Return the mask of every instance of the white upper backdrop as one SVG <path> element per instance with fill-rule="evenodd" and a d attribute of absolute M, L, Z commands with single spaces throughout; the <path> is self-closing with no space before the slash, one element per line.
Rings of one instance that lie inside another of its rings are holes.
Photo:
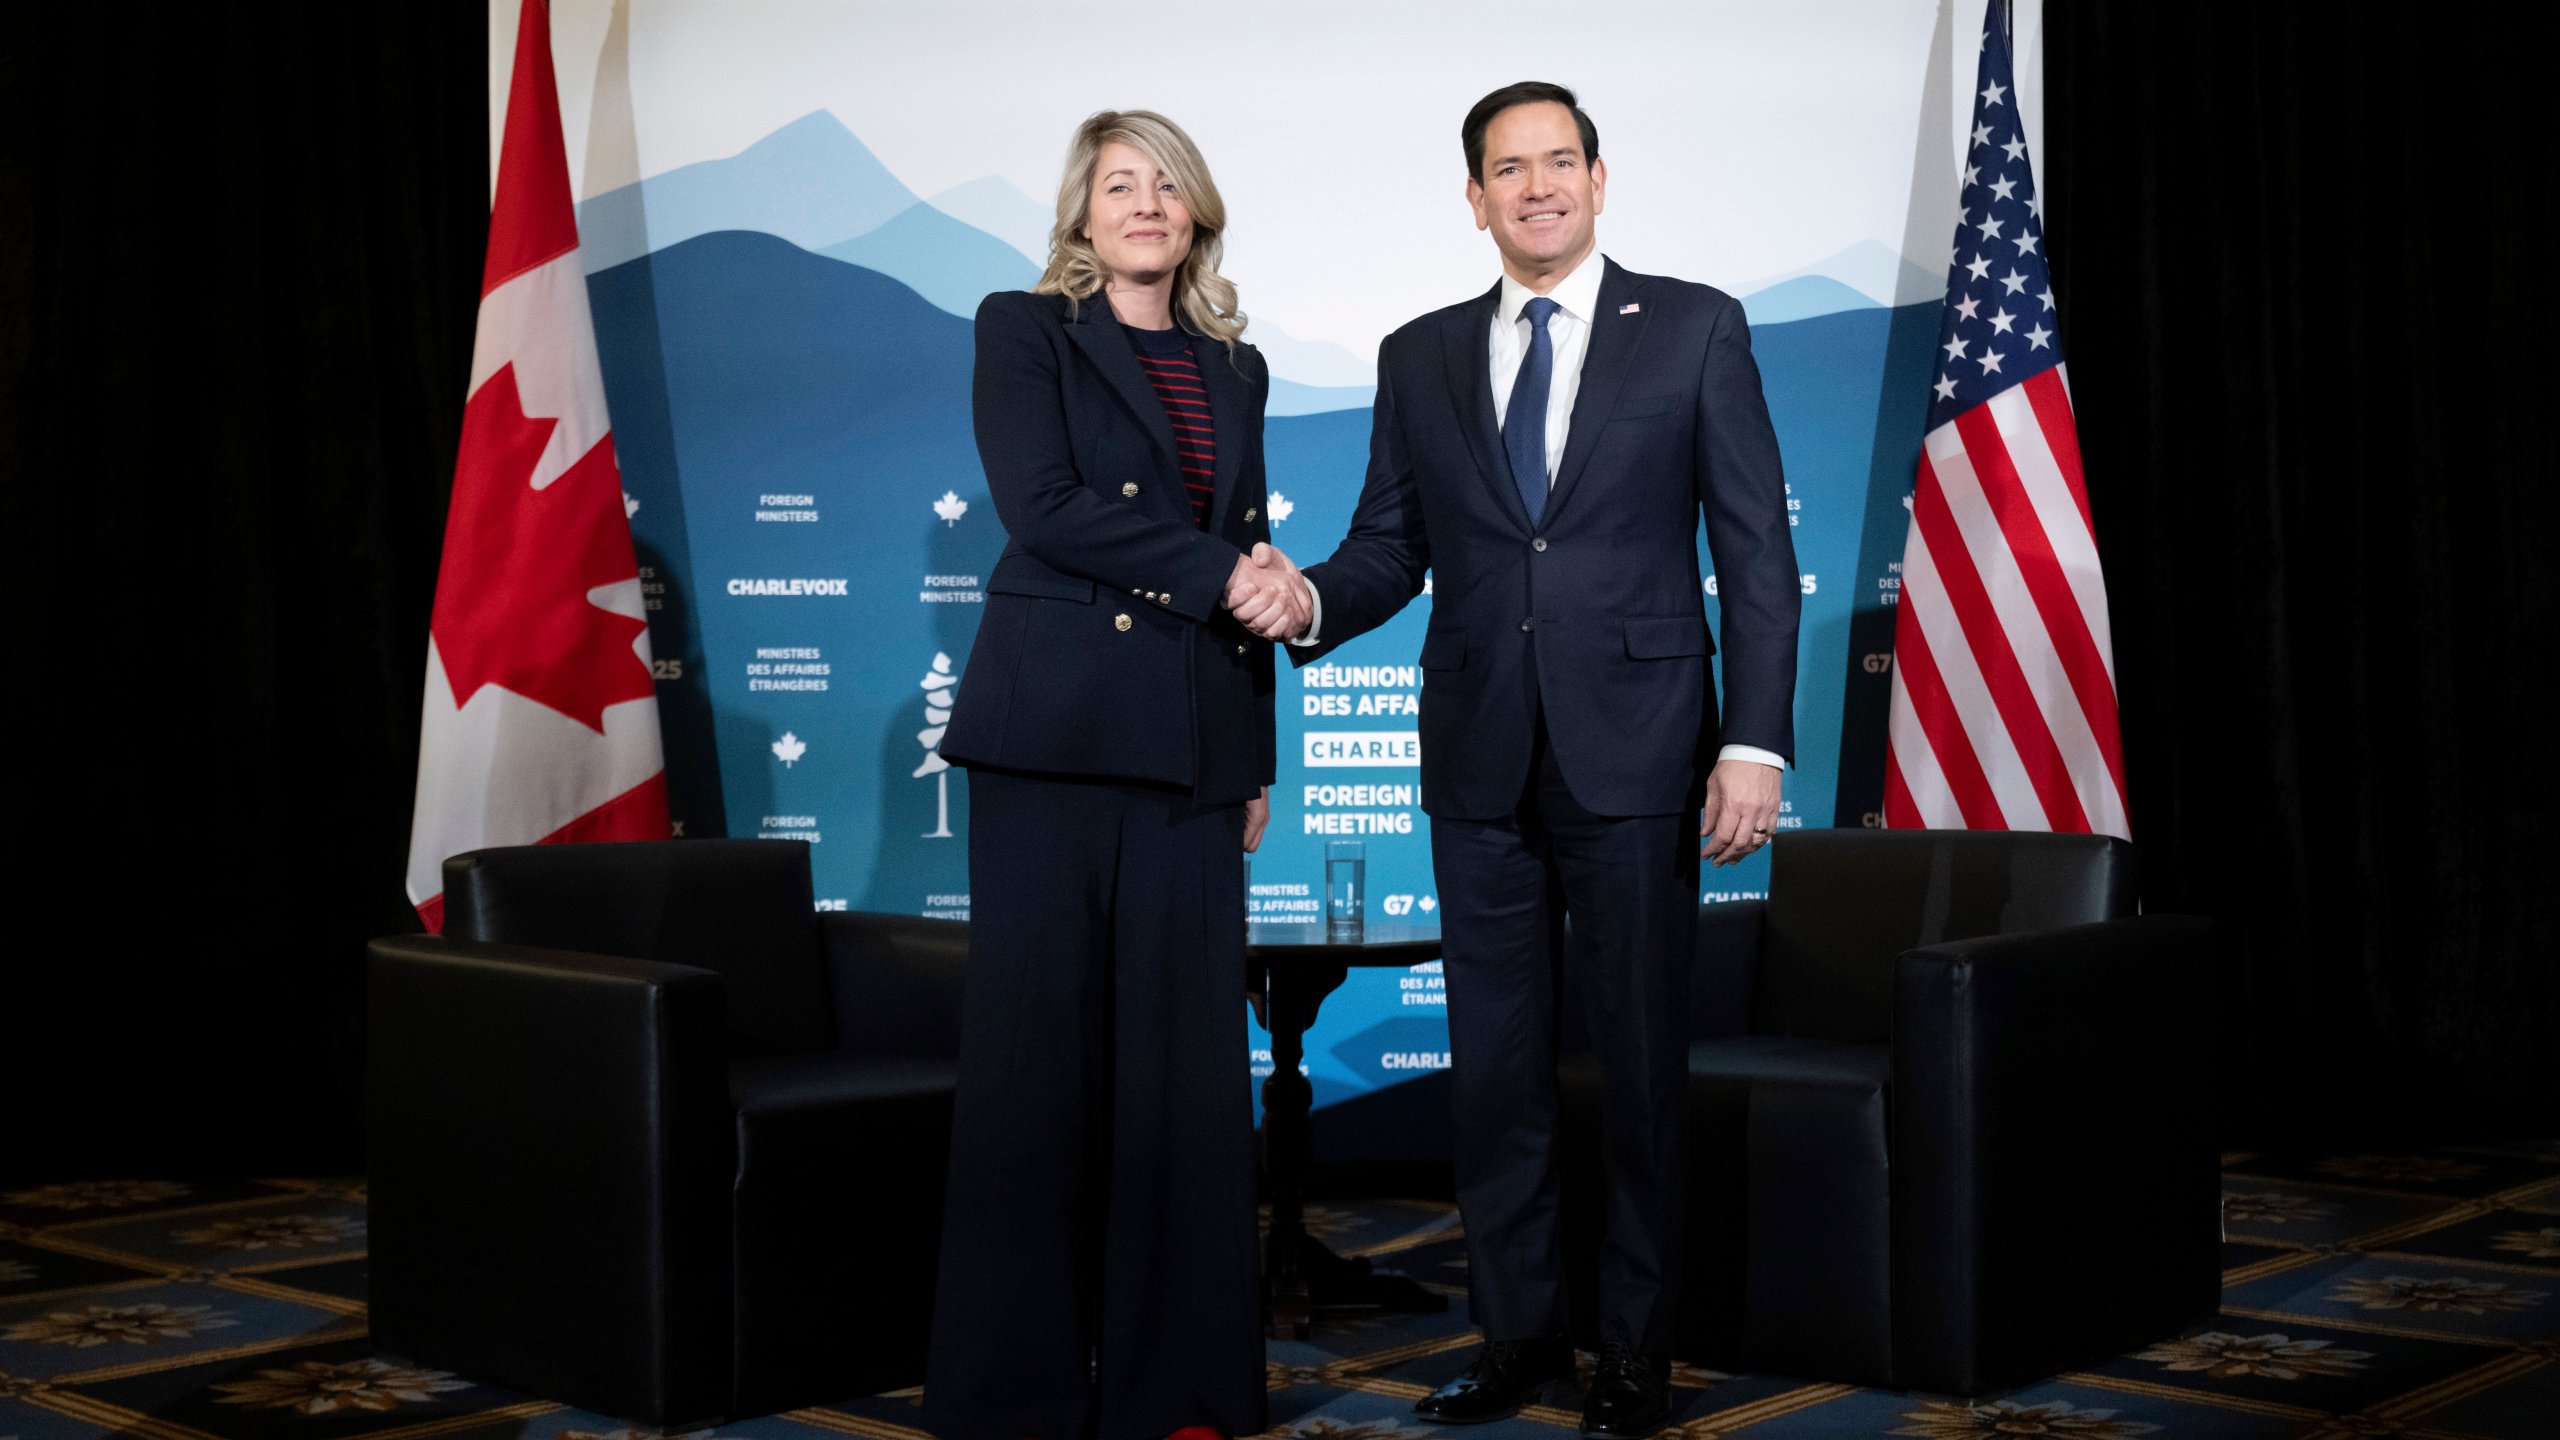
<path fill-rule="evenodd" d="M 1944 282 L 1985 0 L 1764 0 L 1760 3 L 1520 5 L 1497 0 L 1163 7 L 1102 0 L 1026 3 L 824 5 L 808 0 L 553 0 L 553 41 L 574 190 L 582 200 L 691 163 L 730 156 L 815 110 L 832 112 L 911 190 L 1040 258 L 1031 216 L 1051 208 L 1067 135 L 1098 108 L 1156 108 L 1185 125 L 1206 154 L 1231 210 L 1226 266 L 1250 315 L 1300 342 L 1282 369 L 1304 384 L 1363 384 L 1382 335 L 1417 314 L 1481 291 L 1496 273 L 1496 255 L 1465 209 L 1456 124 L 1479 94 L 1517 78 L 1546 78 L 1575 87 L 1599 126 L 1611 181 L 1601 247 L 1630 268 L 1704 281 L 1741 295 L 1802 274 L 1823 274 L 1886 306 L 1935 297 Z M 2042 179 L 2040 0 L 2016 4 L 2019 113 Z M 516 0 L 490 0 L 493 173 L 518 10 Z M 1909 153 L 1878 148 L 1874 137 L 1898 129 L 1915 137 Z"/>

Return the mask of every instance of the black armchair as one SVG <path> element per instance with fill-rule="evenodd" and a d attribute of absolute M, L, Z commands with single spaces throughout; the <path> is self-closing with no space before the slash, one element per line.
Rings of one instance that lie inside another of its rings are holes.
<path fill-rule="evenodd" d="M 1874 1386 L 1979 1396 L 2171 1334 L 2214 1313 L 2218 1302 L 2217 1162 L 2207 1107 L 2205 1049 L 2214 981 L 2209 927 L 2192 917 L 2134 915 L 2134 850 L 2112 838 L 2034 833 L 1843 831 L 1789 832 L 1775 843 L 1769 898 L 1703 908 L 1692 997 L 1684 1310 L 1675 1348 L 1700 1362 Z M 1569 1147 L 1563 1158 L 1569 1266 L 1584 1316 L 1603 1203 L 1598 1157 Z M 1562 1078 L 1568 1115 L 1597 1116 L 1597 1070 L 1572 1048 L 1570 1015 Z M 1568 1138 L 1596 1135 L 1596 1123 L 1567 1123 Z"/>
<path fill-rule="evenodd" d="M 799 841 L 700 840 L 494 849 L 457 857 L 445 866 L 447 936 L 380 939 L 370 949 L 369 1038 L 372 1336 L 382 1350 L 602 1413 L 663 1427 L 757 1415 L 920 1381 L 945 1177 L 966 942 L 965 923 L 814 910 L 807 847 Z"/>

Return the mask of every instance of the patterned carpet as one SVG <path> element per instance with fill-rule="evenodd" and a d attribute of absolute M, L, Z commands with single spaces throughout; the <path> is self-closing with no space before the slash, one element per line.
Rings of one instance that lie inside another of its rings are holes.
<path fill-rule="evenodd" d="M 2560 1436 L 2560 1143 L 2395 1154 L 2227 1156 L 2225 1309 L 2215 1327 L 1979 1403 L 1684 1368 L 1675 1377 L 1687 1437 L 1910 1436 L 1941 1440 L 2039 1435 L 2071 1440 L 2412 1436 L 2417 1440 Z M 0 1193 L 0 1440 L 209 1440 L 634 1439 L 622 1423 L 373 1356 L 365 1345 L 365 1202 L 360 1182 L 274 1180 L 215 1184 L 122 1181 L 42 1186 Z M 1448 1315 L 1330 1321 L 1312 1342 L 1268 1346 L 1272 1436 L 1306 1440 L 1413 1440 L 1435 1432 L 1412 1417 L 1409 1402 L 1458 1370 L 1471 1347 L 1460 1301 Z M 1464 1277 L 1455 1214 L 1443 1204 L 1388 1200 L 1314 1207 L 1311 1222 L 1340 1251 L 1371 1256 L 1455 1296 Z M 717 1427 L 733 1440 L 921 1440 L 914 1391 Z M 1573 1410 L 1541 1407 L 1508 1424 L 1475 1428 L 1470 1440 L 1558 1440 L 1573 1430 Z"/>

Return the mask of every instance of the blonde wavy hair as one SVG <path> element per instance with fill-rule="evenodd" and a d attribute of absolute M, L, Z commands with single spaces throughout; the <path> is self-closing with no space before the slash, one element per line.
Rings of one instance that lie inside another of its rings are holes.
<path fill-rule="evenodd" d="M 1196 146 L 1177 124 L 1155 111 L 1101 111 L 1084 120 L 1072 138 L 1060 187 L 1046 266 L 1034 293 L 1060 294 L 1077 304 L 1103 291 L 1109 275 L 1086 234 L 1092 186 L 1104 146 L 1116 141 L 1137 149 L 1173 180 L 1194 226 L 1191 247 L 1174 278 L 1172 307 L 1187 329 L 1224 343 L 1231 355 L 1248 319 L 1237 307 L 1236 285 L 1219 273 L 1226 217 L 1223 201 Z"/>

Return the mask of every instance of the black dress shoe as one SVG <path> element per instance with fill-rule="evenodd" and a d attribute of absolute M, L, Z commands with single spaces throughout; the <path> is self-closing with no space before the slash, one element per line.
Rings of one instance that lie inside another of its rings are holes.
<path fill-rule="evenodd" d="M 1638 1440 L 1666 1427 L 1671 1417 L 1667 1357 L 1649 1357 L 1613 1341 L 1601 1350 L 1587 1396 L 1579 1433 L 1588 1440 Z"/>
<path fill-rule="evenodd" d="M 1487 1341 L 1462 1374 L 1414 1404 L 1416 1415 L 1443 1424 L 1472 1424 L 1512 1418 L 1541 1386 L 1574 1374 L 1574 1353 L 1562 1336 L 1520 1341 Z"/>

